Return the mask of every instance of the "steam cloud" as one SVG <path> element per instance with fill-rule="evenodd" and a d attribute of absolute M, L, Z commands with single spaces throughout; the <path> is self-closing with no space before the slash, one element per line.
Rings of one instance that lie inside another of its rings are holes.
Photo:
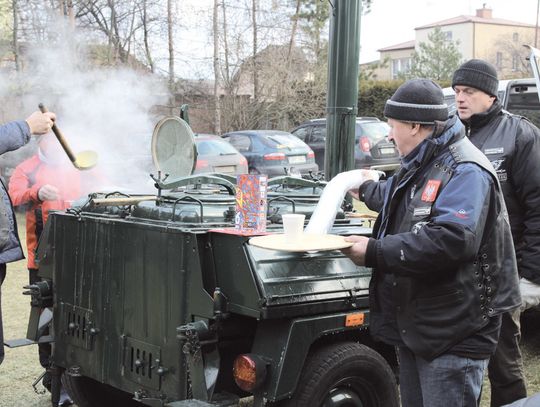
<path fill-rule="evenodd" d="M 0 99 L 5 100 L 14 89 L 20 89 L 21 95 L 17 101 L 17 119 L 23 119 L 37 109 L 38 103 L 43 102 L 48 109 L 56 113 L 58 125 L 75 154 L 84 150 L 97 151 L 99 158 L 97 169 L 109 179 L 110 184 L 103 187 L 108 190 L 119 189 L 128 193 L 155 192 L 149 173 L 153 171 L 150 151 L 152 131 L 158 118 L 151 115 L 150 110 L 153 106 L 165 104 L 168 96 L 162 80 L 145 72 L 124 68 L 96 68 L 88 62 L 88 47 L 80 40 L 77 33 L 69 32 L 65 25 L 60 24 L 55 28 L 62 34 L 57 37 L 63 40 L 26 51 L 24 74 L 10 75 L 0 73 Z M 21 161 L 17 155 L 29 155 L 24 149 L 11 154 L 9 161 Z"/>

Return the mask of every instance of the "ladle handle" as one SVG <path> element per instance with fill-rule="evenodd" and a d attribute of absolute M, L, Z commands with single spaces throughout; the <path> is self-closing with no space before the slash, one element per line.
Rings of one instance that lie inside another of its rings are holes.
<path fill-rule="evenodd" d="M 62 147 L 69 158 L 71 162 L 75 163 L 76 162 L 76 158 L 75 156 L 61 132 L 58 128 L 54 122 L 53 121 L 52 130 Z M 41 112 L 44 113 L 48 112 L 47 108 L 42 104 L 44 103 L 40 103 L 38 106 Z"/>

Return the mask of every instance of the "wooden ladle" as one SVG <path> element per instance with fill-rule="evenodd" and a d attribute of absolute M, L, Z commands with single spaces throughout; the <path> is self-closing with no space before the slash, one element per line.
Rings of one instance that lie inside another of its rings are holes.
<path fill-rule="evenodd" d="M 88 150 L 87 151 L 83 151 L 75 155 L 71 149 L 63 135 L 55 123 L 53 123 L 52 130 L 62 147 L 72 163 L 77 169 L 82 170 L 87 170 L 92 168 L 96 165 L 98 160 L 98 156 L 96 152 Z M 38 105 L 41 112 L 44 113 L 48 111 L 46 107 L 41 103 Z"/>

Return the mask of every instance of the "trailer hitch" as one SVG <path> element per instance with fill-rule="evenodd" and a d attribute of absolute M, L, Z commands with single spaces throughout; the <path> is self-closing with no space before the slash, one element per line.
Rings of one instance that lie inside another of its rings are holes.
<path fill-rule="evenodd" d="M 177 337 L 182 343 L 182 350 L 187 360 L 189 379 L 191 383 L 192 395 L 193 399 L 205 401 L 211 400 L 217 380 L 219 371 L 220 359 L 216 344 L 217 340 L 214 336 L 213 330 L 209 327 L 205 321 L 197 321 L 177 327 Z M 205 347 L 204 358 L 202 348 Z"/>

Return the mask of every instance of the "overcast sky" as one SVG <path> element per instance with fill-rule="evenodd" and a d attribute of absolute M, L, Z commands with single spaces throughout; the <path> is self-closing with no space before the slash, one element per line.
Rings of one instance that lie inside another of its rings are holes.
<path fill-rule="evenodd" d="M 360 62 L 365 63 L 379 58 L 378 49 L 415 39 L 415 33 L 414 28 L 461 15 L 475 15 L 477 10 L 485 3 L 487 8 L 492 8 L 493 18 L 499 18 L 532 24 L 536 23 L 537 0 L 453 0 L 449 1 L 437 0 L 373 0 L 372 8 L 370 13 L 362 17 L 361 26 L 361 41 Z"/>

